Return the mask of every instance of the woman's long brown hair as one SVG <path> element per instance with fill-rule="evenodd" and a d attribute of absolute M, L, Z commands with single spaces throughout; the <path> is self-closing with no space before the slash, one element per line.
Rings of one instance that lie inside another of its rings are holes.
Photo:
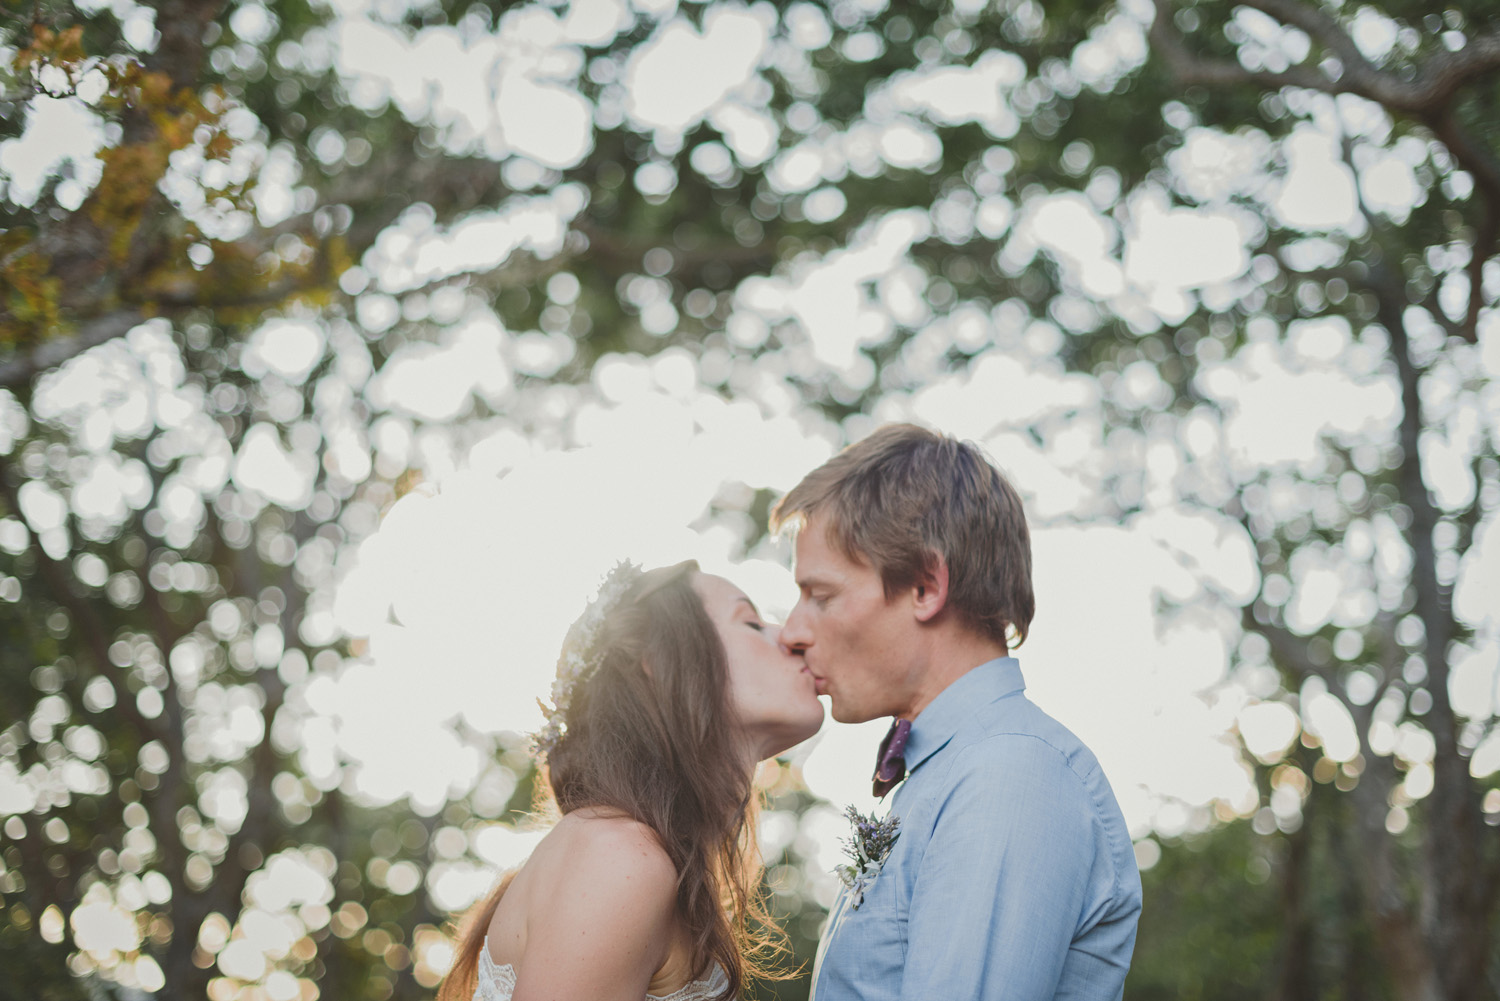
<path fill-rule="evenodd" d="M 587 806 L 615 811 L 651 827 L 677 869 L 677 914 L 689 934 L 693 975 L 702 977 L 717 963 L 729 977 L 723 1001 L 738 995 L 749 977 L 778 978 L 770 960 L 785 951 L 785 938 L 770 920 L 760 888 L 761 862 L 754 832 L 758 806 L 734 733 L 724 646 L 691 581 L 698 565 L 690 562 L 646 573 L 605 622 L 601 643 L 604 655 L 596 673 L 576 687 L 567 716 L 567 732 L 548 757 L 542 775 L 562 815 Z M 439 994 L 439 1001 L 470 1001 L 475 988 L 478 960 L 491 920 L 514 873 L 510 873 L 463 920 L 456 960 Z"/>

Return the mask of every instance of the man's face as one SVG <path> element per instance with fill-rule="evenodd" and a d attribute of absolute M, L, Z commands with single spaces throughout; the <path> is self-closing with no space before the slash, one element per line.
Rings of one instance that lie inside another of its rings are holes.
<path fill-rule="evenodd" d="M 828 539 L 825 521 L 815 515 L 797 533 L 795 573 L 801 596 L 782 629 L 781 643 L 802 653 L 819 692 L 831 697 L 833 717 L 841 722 L 854 723 L 904 712 L 916 679 L 916 645 L 918 625 L 906 596 L 900 593 L 888 602 L 878 572 L 867 563 L 851 561 Z"/>

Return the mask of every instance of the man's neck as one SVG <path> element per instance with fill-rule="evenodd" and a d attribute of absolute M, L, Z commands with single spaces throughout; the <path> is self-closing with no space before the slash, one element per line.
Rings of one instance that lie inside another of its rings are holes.
<path fill-rule="evenodd" d="M 1006 645 L 966 630 L 955 630 L 947 634 L 934 638 L 921 681 L 907 710 L 897 714 L 902 718 L 913 720 L 939 695 L 960 678 L 982 664 L 1009 655 Z"/>

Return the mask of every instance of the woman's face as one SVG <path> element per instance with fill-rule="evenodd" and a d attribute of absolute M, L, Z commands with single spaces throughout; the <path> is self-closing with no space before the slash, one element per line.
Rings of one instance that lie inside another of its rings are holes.
<path fill-rule="evenodd" d="M 764 621 L 749 598 L 737 587 L 722 577 L 695 573 L 691 582 L 720 636 L 727 655 L 730 703 L 758 760 L 773 757 L 816 733 L 824 719 L 824 707 L 817 697 L 813 679 L 800 655 L 785 651 L 778 642 L 780 628 Z"/>

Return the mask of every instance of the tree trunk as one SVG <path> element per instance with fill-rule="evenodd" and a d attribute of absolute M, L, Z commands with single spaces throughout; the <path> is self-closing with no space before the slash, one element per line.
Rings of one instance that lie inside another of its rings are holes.
<path fill-rule="evenodd" d="M 1311 876 L 1309 863 L 1311 853 L 1312 809 L 1317 793 L 1316 788 L 1305 804 L 1302 827 L 1287 837 L 1287 853 L 1281 882 L 1282 940 L 1280 951 L 1280 968 L 1273 996 L 1276 1001 L 1315 1001 L 1319 996 L 1311 959 L 1315 931 L 1307 900 L 1307 888 Z"/>

